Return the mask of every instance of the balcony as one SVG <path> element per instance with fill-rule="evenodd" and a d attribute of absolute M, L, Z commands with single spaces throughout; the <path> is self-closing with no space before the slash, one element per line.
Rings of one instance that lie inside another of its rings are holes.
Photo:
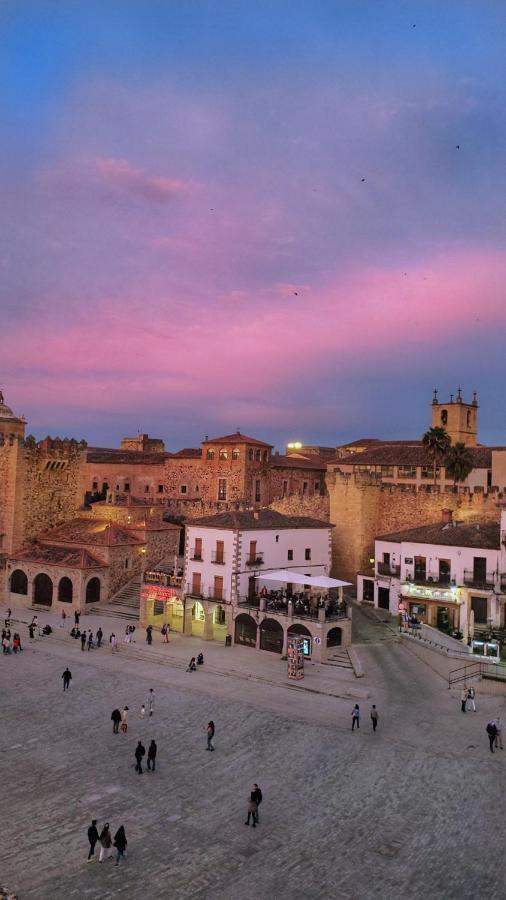
<path fill-rule="evenodd" d="M 198 589 L 190 583 L 187 583 L 185 592 L 187 597 L 199 600 L 203 600 L 207 599 L 216 602 L 225 603 L 229 603 L 228 593 L 225 588 L 221 588 L 208 587 L 201 585 Z"/>
<path fill-rule="evenodd" d="M 219 589 L 209 588 L 207 592 L 207 599 L 217 602 L 224 603 L 228 603 L 227 596 L 227 591 L 224 589 Z"/>
<path fill-rule="evenodd" d="M 198 551 L 195 550 L 191 551 L 190 560 L 195 561 L 203 561 L 203 558 L 202 551 Z"/>
<path fill-rule="evenodd" d="M 258 552 L 253 556 L 249 556 L 246 561 L 246 566 L 251 567 L 257 567 L 263 565 L 264 561 L 264 552 Z"/>
<path fill-rule="evenodd" d="M 383 562 L 377 562 L 377 573 L 384 576 L 399 577 L 400 575 L 400 565 L 396 566 L 389 563 Z"/>
<path fill-rule="evenodd" d="M 295 601 L 289 605 L 293 608 L 289 612 L 288 601 L 278 600 L 265 597 L 265 614 L 280 615 L 292 618 L 303 619 L 318 621 L 320 610 L 303 603 Z M 325 610 L 325 622 L 341 619 L 348 617 L 347 604 L 339 604 L 331 602 Z M 261 598 L 258 594 L 252 597 L 241 597 L 237 605 L 243 609 L 259 610 Z"/>
<path fill-rule="evenodd" d="M 428 573 L 418 572 L 412 577 L 406 577 L 406 581 L 416 585 L 429 586 L 433 586 L 443 588 L 449 588 L 456 585 L 452 582 L 450 575 L 441 575 L 438 573 Z"/>
<path fill-rule="evenodd" d="M 224 565 L 225 563 L 225 556 L 223 552 L 212 551 L 211 557 L 211 561 L 213 564 Z"/>
<path fill-rule="evenodd" d="M 192 583 L 187 583 L 186 588 L 186 594 L 191 597 L 199 599 L 204 599 L 204 589 L 202 585 L 198 587 L 191 584 Z"/>
<path fill-rule="evenodd" d="M 476 589 L 487 590 L 493 589 L 495 581 L 495 577 L 494 573 L 486 572 L 479 573 L 471 570 L 464 570 L 464 584 Z"/>

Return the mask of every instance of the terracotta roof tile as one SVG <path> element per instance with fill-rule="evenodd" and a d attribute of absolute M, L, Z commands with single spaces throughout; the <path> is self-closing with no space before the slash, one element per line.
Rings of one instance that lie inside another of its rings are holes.
<path fill-rule="evenodd" d="M 106 562 L 83 548 L 71 548 L 51 545 L 37 542 L 32 546 L 24 548 L 10 555 L 10 559 L 17 562 L 32 562 L 56 566 L 82 569 L 103 568 L 109 566 Z"/>
<path fill-rule="evenodd" d="M 215 438 L 210 439 L 202 442 L 204 444 L 223 443 L 250 444 L 267 448 L 272 448 L 272 445 L 251 437 L 246 436 L 239 432 L 236 433 Z"/>
<path fill-rule="evenodd" d="M 420 443 L 414 444 L 387 444 L 379 446 L 347 458 L 340 459 L 336 464 L 349 466 L 398 465 L 415 465 L 419 466 L 432 465 L 432 458 L 428 450 Z M 491 464 L 491 450 L 487 447 L 473 447 L 469 448 L 472 455 L 475 468 L 489 468 Z"/>
<path fill-rule="evenodd" d="M 375 537 L 376 540 L 391 541 L 396 543 L 405 542 L 435 544 L 450 546 L 458 546 L 485 549 L 500 549 L 500 522 L 478 521 L 468 523 L 455 523 L 445 524 L 441 522 L 436 524 L 422 526 Z"/>
<path fill-rule="evenodd" d="M 91 544 L 99 546 L 112 546 L 141 544 L 142 542 L 129 528 L 112 523 L 106 519 L 87 518 L 89 519 L 78 518 L 58 526 L 43 535 L 39 536 L 39 540 L 47 543 L 80 544 Z"/>
<path fill-rule="evenodd" d="M 308 528 L 330 528 L 335 527 L 327 522 L 308 517 L 288 516 L 273 510 L 264 508 L 257 511 L 250 510 L 244 511 L 228 511 L 214 515 L 200 518 L 187 522 L 187 528 L 194 525 L 233 530 L 254 530 Z"/>

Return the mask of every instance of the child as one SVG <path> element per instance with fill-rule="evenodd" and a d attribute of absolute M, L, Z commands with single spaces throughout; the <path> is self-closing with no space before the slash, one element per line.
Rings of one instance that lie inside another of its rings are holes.
<path fill-rule="evenodd" d="M 144 702 L 141 706 L 140 711 L 140 717 L 142 720 L 145 716 L 145 705 Z"/>

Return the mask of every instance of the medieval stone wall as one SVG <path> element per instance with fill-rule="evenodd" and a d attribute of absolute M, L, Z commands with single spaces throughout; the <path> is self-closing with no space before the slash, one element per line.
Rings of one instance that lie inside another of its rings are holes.
<path fill-rule="evenodd" d="M 431 485 L 417 491 L 416 486 L 385 485 L 378 482 L 373 476 L 356 474 L 328 473 L 327 480 L 330 502 L 330 521 L 336 526 L 333 530 L 333 575 L 355 582 L 357 572 L 370 570 L 369 558 L 374 558 L 374 540 L 376 536 L 440 521 L 443 508 L 452 509 L 456 521 L 468 521 L 478 519 L 499 521 L 502 493 L 493 488 L 487 493 L 476 488 L 472 493 L 466 488 L 439 490 Z"/>

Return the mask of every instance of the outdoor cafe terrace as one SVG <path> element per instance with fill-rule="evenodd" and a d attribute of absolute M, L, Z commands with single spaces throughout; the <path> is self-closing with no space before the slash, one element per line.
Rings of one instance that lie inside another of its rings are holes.
<path fill-rule="evenodd" d="M 240 598 L 238 605 L 243 608 L 250 608 L 286 616 L 324 621 L 330 621 L 348 617 L 347 605 L 344 600 L 340 601 L 330 595 L 323 595 L 311 596 L 304 593 L 288 595 L 286 591 L 278 590 L 265 591 L 249 597 Z"/>

